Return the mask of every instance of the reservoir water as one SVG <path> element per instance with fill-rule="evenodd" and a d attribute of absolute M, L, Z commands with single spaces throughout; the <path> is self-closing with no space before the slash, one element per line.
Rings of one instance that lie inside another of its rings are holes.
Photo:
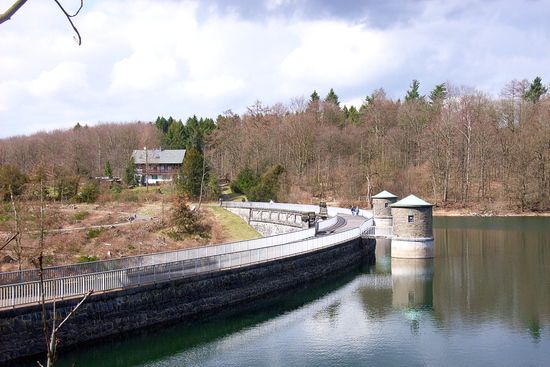
<path fill-rule="evenodd" d="M 467 217 L 435 217 L 436 257 L 427 261 L 390 259 L 388 241 L 378 241 L 376 252 L 376 262 L 351 270 L 346 274 L 302 287 L 268 300 L 248 310 L 233 314 L 228 313 L 207 321 L 176 325 L 142 332 L 61 353 L 57 366 L 70 366 L 76 360 L 76 366 L 165 367 L 192 366 L 550 366 L 550 217 L 513 217 L 491 218 Z"/>

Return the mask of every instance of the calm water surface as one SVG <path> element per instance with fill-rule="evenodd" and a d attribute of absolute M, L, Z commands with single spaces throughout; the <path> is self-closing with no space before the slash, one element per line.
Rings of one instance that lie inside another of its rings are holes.
<path fill-rule="evenodd" d="M 151 367 L 200 366 L 513 366 L 550 366 L 550 218 L 449 218 L 435 219 L 436 258 L 428 261 L 397 260 L 389 258 L 389 242 L 380 241 L 377 246 L 375 264 L 364 266 L 338 278 L 323 281 L 281 296 L 258 308 L 235 315 L 226 315 L 207 322 L 174 326 L 127 337 L 70 352 L 63 351 L 59 366 L 70 366 L 75 359 L 78 366 L 136 366 Z"/>

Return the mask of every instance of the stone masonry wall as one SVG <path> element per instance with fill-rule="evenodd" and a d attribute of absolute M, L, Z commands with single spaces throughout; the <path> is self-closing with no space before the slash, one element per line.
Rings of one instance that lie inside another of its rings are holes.
<path fill-rule="evenodd" d="M 263 210 L 257 210 L 245 208 L 225 208 L 229 211 L 237 215 L 247 222 L 263 236 L 270 236 L 288 233 L 302 229 L 307 227 L 307 223 L 302 224 L 300 214 L 274 210 L 273 211 Z"/>
<path fill-rule="evenodd" d="M 392 208 L 393 224 L 393 234 L 394 238 L 403 238 L 407 239 L 424 238 L 433 238 L 432 225 L 432 207 L 422 207 L 420 208 Z M 408 215 L 413 215 L 415 220 L 411 223 L 408 223 Z"/>
<path fill-rule="evenodd" d="M 360 238 L 347 243 L 308 254 L 257 265 L 144 286 L 113 292 L 92 295 L 64 326 L 60 335 L 61 342 L 60 347 L 78 344 L 157 324 L 204 317 L 224 308 L 237 306 L 293 287 L 297 284 L 309 281 L 347 268 L 362 261 L 365 251 Z M 44 352 L 44 343 L 41 325 L 41 308 L 37 305 L 33 305 L 0 312 L 0 364 L 7 361 Z M 57 312 L 63 318 L 79 300 L 75 299 L 57 302 Z"/>
<path fill-rule="evenodd" d="M 391 217 L 391 209 L 389 205 L 396 202 L 396 198 L 388 199 L 384 199 L 374 198 L 372 199 L 373 203 L 373 213 L 375 218 L 380 217 Z M 386 208 L 385 205 L 387 202 L 388 206 Z"/>

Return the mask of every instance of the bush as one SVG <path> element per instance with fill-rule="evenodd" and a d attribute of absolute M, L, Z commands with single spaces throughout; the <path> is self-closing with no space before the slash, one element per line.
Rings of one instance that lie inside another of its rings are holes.
<path fill-rule="evenodd" d="M 139 202 L 139 197 L 138 193 L 129 190 L 125 190 L 120 194 L 119 199 L 122 202 Z"/>
<path fill-rule="evenodd" d="M 98 259 L 98 257 L 96 256 L 80 255 L 77 259 L 77 263 L 81 263 L 88 262 L 97 261 Z"/>
<path fill-rule="evenodd" d="M 209 227 L 201 223 L 201 218 L 199 213 L 190 209 L 187 203 L 187 199 L 184 197 L 178 197 L 171 214 L 171 221 L 174 228 L 173 230 L 167 233 L 170 237 L 176 240 L 182 239 L 184 235 L 197 235 L 203 238 L 209 238 Z"/>
<path fill-rule="evenodd" d="M 117 183 L 113 183 L 112 187 L 110 189 L 111 192 L 115 194 L 120 194 L 122 191 L 122 187 L 121 185 Z"/>
<path fill-rule="evenodd" d="M 87 211 L 79 211 L 73 215 L 74 220 L 80 221 L 81 220 L 85 219 L 89 214 L 89 212 Z"/>
<path fill-rule="evenodd" d="M 99 237 L 100 234 L 104 232 L 104 229 L 102 228 L 90 228 L 86 233 L 86 239 L 92 239 L 98 237 Z"/>
<path fill-rule="evenodd" d="M 284 168 L 280 165 L 276 165 L 269 170 L 261 176 L 260 181 L 257 185 L 251 188 L 247 194 L 248 199 L 252 201 L 262 201 L 277 200 L 277 194 L 279 190 L 279 179 L 281 175 L 284 171 Z"/>
<path fill-rule="evenodd" d="M 18 168 L 8 165 L 4 166 L 0 165 L 0 199 L 6 201 L 10 201 L 10 187 L 14 196 L 21 195 L 24 189 L 24 186 L 27 181 L 27 176 L 20 172 Z"/>
<path fill-rule="evenodd" d="M 249 168 L 246 168 L 241 171 L 237 177 L 230 185 L 233 192 L 248 195 L 251 189 L 259 183 L 260 179 L 258 175 L 257 175 L 255 171 Z"/>
<path fill-rule="evenodd" d="M 89 203 L 94 203 L 97 199 L 99 195 L 100 191 L 99 185 L 97 181 L 91 181 L 84 185 L 84 186 L 79 194 L 79 200 L 80 202 Z"/>

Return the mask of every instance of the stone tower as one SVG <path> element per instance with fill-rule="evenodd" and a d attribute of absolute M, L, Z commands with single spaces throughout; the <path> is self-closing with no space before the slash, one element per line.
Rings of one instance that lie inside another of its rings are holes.
<path fill-rule="evenodd" d="M 434 253 L 433 228 L 432 209 L 433 205 L 413 195 L 411 195 L 403 199 L 390 205 L 393 222 L 392 229 L 392 237 L 391 256 L 401 258 L 432 258 Z"/>
<path fill-rule="evenodd" d="M 392 225 L 391 205 L 397 201 L 397 196 L 394 195 L 387 191 L 383 191 L 372 197 L 373 207 L 373 213 L 375 229 L 375 237 L 386 237 L 390 235 L 389 227 L 390 229 Z"/>

